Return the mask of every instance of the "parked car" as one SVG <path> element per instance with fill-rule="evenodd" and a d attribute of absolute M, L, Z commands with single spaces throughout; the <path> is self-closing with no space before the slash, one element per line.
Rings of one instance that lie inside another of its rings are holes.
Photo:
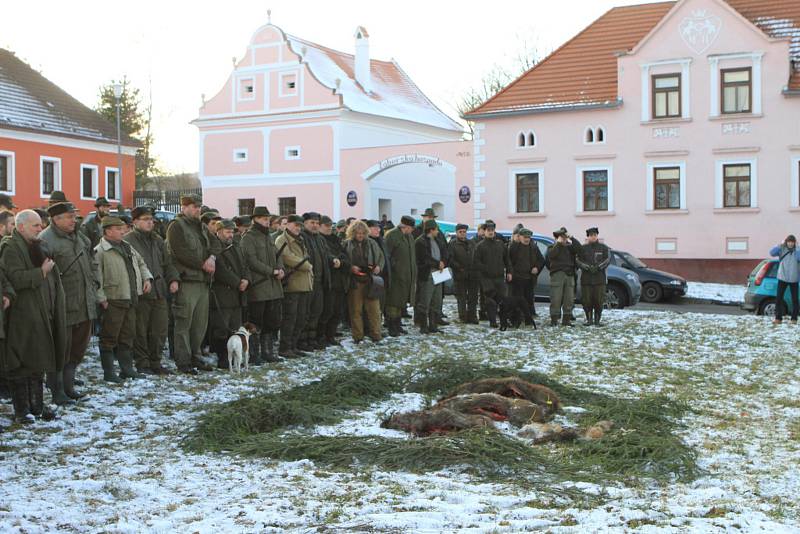
<path fill-rule="evenodd" d="M 165 225 L 170 222 L 175 218 L 176 214 L 168 211 L 160 210 L 156 210 L 154 213 L 154 218 Z M 124 215 L 130 217 L 131 213 L 129 210 L 122 210 L 113 209 L 109 212 L 113 216 L 117 216 Z M 92 220 L 96 217 L 96 211 L 92 211 L 86 215 L 82 223 L 82 225 Z"/>
<path fill-rule="evenodd" d="M 640 301 L 642 286 L 636 273 L 620 266 L 611 264 L 607 270 L 607 280 L 606 307 L 619 309 L 636 305 Z M 550 281 L 549 270 L 545 269 L 538 276 L 537 285 L 534 292 L 537 301 L 549 301 L 550 289 Z M 535 234 L 532 238 L 541 251 L 542 255 L 546 255 L 547 249 L 554 241 L 551 237 Z M 510 241 L 513 232 L 499 231 L 496 234 L 506 242 Z M 576 286 L 576 301 L 580 303 L 580 274 Z M 452 287 L 445 286 L 445 294 L 452 294 Z M 476 231 L 468 231 L 467 237 L 471 238 L 476 235 Z M 449 238 L 454 237 L 450 234 Z"/>
<path fill-rule="evenodd" d="M 760 262 L 753 270 L 748 277 L 748 282 L 742 309 L 753 312 L 759 315 L 774 316 L 776 312 L 776 302 L 778 281 L 777 276 L 779 261 L 775 259 L 767 259 Z M 787 310 L 791 310 L 791 294 L 787 291 L 784 297 Z"/>
<path fill-rule="evenodd" d="M 641 300 L 650 303 L 660 302 L 661 300 L 684 296 L 687 292 L 687 281 L 682 277 L 666 272 L 650 268 L 638 258 L 624 251 L 612 250 L 612 263 L 618 266 L 635 272 L 638 276 L 642 285 L 642 293 Z"/>

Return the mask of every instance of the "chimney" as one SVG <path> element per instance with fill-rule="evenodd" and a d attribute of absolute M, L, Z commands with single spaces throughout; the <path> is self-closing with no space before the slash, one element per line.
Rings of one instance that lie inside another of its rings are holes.
<path fill-rule="evenodd" d="M 367 93 L 371 92 L 371 79 L 370 66 L 369 43 L 369 35 L 364 27 L 360 26 L 356 28 L 355 37 L 355 79 Z"/>

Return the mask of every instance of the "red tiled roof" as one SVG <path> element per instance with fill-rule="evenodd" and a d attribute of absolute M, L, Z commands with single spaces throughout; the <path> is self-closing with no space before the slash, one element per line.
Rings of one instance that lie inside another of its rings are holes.
<path fill-rule="evenodd" d="M 616 104 L 618 96 L 617 54 L 633 49 L 663 18 L 677 2 L 671 1 L 613 8 L 494 96 L 465 116 L 466 118 L 489 115 L 496 113 L 567 109 L 583 106 L 589 108 Z M 730 5 L 771 37 L 788 37 L 792 39 L 791 58 L 800 68 L 800 0 L 727 0 Z M 800 90 L 800 72 L 794 70 L 788 86 L 792 90 Z"/>

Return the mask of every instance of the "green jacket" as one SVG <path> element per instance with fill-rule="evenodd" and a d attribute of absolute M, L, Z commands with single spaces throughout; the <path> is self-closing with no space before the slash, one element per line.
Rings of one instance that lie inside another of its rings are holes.
<path fill-rule="evenodd" d="M 252 280 L 247 293 L 248 302 L 257 302 L 273 300 L 283 298 L 283 288 L 281 282 L 273 274 L 275 270 L 284 269 L 282 258 L 277 257 L 277 249 L 268 229 L 259 226 L 255 223 L 242 237 L 240 246 L 245 260 L 246 265 L 251 274 Z"/>
<path fill-rule="evenodd" d="M 153 287 L 150 293 L 142 297 L 151 300 L 168 298 L 168 285 L 174 281 L 180 281 L 180 277 L 166 252 L 164 239 L 154 230 L 146 233 L 135 228 L 125 236 L 124 240 L 132 246 L 143 258 L 153 278 Z"/>
<path fill-rule="evenodd" d="M 371 273 L 371 268 L 375 266 L 379 266 L 384 264 L 385 258 L 379 245 L 373 240 L 368 237 L 363 240 L 363 245 L 359 246 L 355 240 L 349 240 L 345 241 L 344 247 L 351 265 L 360 268 L 362 273 Z M 369 280 L 365 276 L 355 275 L 351 273 L 351 287 L 355 287 L 355 283 L 362 283 Z"/>
<path fill-rule="evenodd" d="M 520 242 L 512 242 L 509 248 L 509 257 L 512 268 L 512 275 L 514 280 L 531 280 L 536 276 L 531 271 L 535 266 L 541 272 L 545 264 L 545 260 L 536 242 L 532 240 L 529 245 L 525 245 Z"/>
<path fill-rule="evenodd" d="M 563 272 L 570 276 L 575 276 L 576 260 L 576 255 L 580 252 L 581 244 L 573 237 L 570 244 L 562 245 L 557 242 L 548 247 L 546 258 L 546 263 L 551 275 L 557 272 Z"/>
<path fill-rule="evenodd" d="M 246 293 L 239 292 L 239 286 L 243 278 L 252 284 L 252 279 L 239 245 L 233 243 L 227 247 L 220 241 L 223 247 L 217 259 L 212 288 L 211 309 L 222 308 L 234 308 L 246 306 Z"/>
<path fill-rule="evenodd" d="M 170 225 L 167 232 L 167 250 L 172 262 L 180 277 L 182 282 L 204 282 L 208 284 L 211 280 L 211 276 L 202 270 L 202 266 L 211 255 L 211 246 L 210 235 L 199 219 L 191 219 L 179 213 Z"/>
<path fill-rule="evenodd" d="M 90 221 L 82 223 L 77 231 L 81 232 L 84 236 L 88 238 L 90 243 L 90 250 L 91 254 L 99 243 L 103 235 L 100 218 L 96 214 Z"/>
<path fill-rule="evenodd" d="M 295 237 L 291 235 L 289 231 L 284 231 L 276 238 L 275 245 L 278 250 L 282 250 L 281 258 L 286 274 L 288 280 L 284 289 L 285 293 L 304 292 L 312 291 L 314 280 L 313 268 L 309 260 L 307 249 L 303 239 L 302 234 Z M 285 242 L 287 246 L 283 246 Z"/>
<path fill-rule="evenodd" d="M 416 294 L 417 270 L 414 237 L 410 234 L 404 235 L 398 226 L 386 233 L 384 240 L 390 272 L 391 282 L 386 289 L 386 305 L 403 309 L 407 302 L 414 306 Z"/>
<path fill-rule="evenodd" d="M 16 296 L 10 282 L 7 278 L 4 271 L 0 268 L 0 296 L 8 297 L 12 304 Z M 0 340 L 4 340 L 6 336 L 6 320 L 5 322 L 6 312 L 1 305 L 0 308 Z M 5 342 L 0 342 L 0 375 L 2 375 L 2 370 L 4 369 L 5 347 Z"/>
<path fill-rule="evenodd" d="M 577 259 L 578 266 L 581 270 L 581 285 L 602 285 L 606 284 L 606 270 L 611 260 L 610 251 L 609 247 L 602 243 L 598 242 L 591 244 L 581 244 Z"/>
<path fill-rule="evenodd" d="M 77 231 L 71 234 L 67 234 L 51 224 L 39 236 L 50 257 L 54 259 L 61 273 L 61 281 L 65 292 L 66 314 L 66 325 L 70 327 L 97 318 L 96 303 L 97 275 L 95 265 L 92 260 L 93 252 L 89 238 Z"/>
<path fill-rule="evenodd" d="M 455 280 L 462 281 L 471 280 L 476 281 L 480 279 L 480 271 L 474 260 L 475 250 L 477 246 L 476 242 L 470 239 L 459 240 L 458 237 L 453 237 L 448 244 L 450 260 L 450 266 L 453 272 L 453 276 Z"/>
<path fill-rule="evenodd" d="M 504 278 L 505 274 L 512 272 L 512 269 L 508 252 L 508 248 L 500 237 L 496 237 L 492 239 L 485 238 L 478 243 L 475 251 L 474 258 L 475 266 L 480 270 L 482 279 L 490 280 L 495 279 Z"/>
<path fill-rule="evenodd" d="M 128 258 L 106 239 L 102 238 L 95 250 L 95 260 L 99 285 L 97 292 L 98 303 L 110 300 L 127 300 L 135 303 L 143 293 L 143 283 L 147 280 L 152 281 L 153 277 L 141 255 L 124 240 L 118 244 L 129 254 Z M 130 275 L 132 269 L 133 281 Z"/>
<path fill-rule="evenodd" d="M 333 233 L 329 235 L 323 235 L 331 260 L 336 259 L 340 260 L 340 266 L 337 270 L 332 264 L 330 270 L 331 278 L 331 287 L 333 290 L 346 292 L 349 286 L 350 261 L 344 249 L 343 240 L 337 235 Z"/>
<path fill-rule="evenodd" d="M 45 279 L 40 267 L 33 264 L 29 245 L 18 232 L 14 231 L 13 235 L 5 237 L 0 245 L 0 267 L 5 273 L 16 296 L 7 313 L 7 331 L 15 334 L 7 336 L 4 366 L 6 374 L 11 377 L 29 377 L 35 374 L 62 370 L 66 351 L 66 320 L 65 297 L 57 264 Z"/>

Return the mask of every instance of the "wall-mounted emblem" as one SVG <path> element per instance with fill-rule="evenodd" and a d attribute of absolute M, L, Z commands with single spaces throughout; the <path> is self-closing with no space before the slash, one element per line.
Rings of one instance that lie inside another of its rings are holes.
<path fill-rule="evenodd" d="M 693 11 L 692 16 L 684 18 L 680 24 L 679 29 L 682 38 L 689 48 L 699 55 L 703 53 L 711 46 L 718 36 L 721 30 L 722 22 L 719 17 L 704 10 Z"/>
<path fill-rule="evenodd" d="M 357 204 L 357 200 L 358 200 L 356 191 L 351 190 L 347 193 L 346 200 L 347 204 L 351 207 L 355 206 Z"/>
<path fill-rule="evenodd" d="M 459 193 L 459 198 L 462 203 L 467 203 L 470 201 L 471 197 L 471 192 L 469 187 L 465 185 L 460 188 Z"/>

